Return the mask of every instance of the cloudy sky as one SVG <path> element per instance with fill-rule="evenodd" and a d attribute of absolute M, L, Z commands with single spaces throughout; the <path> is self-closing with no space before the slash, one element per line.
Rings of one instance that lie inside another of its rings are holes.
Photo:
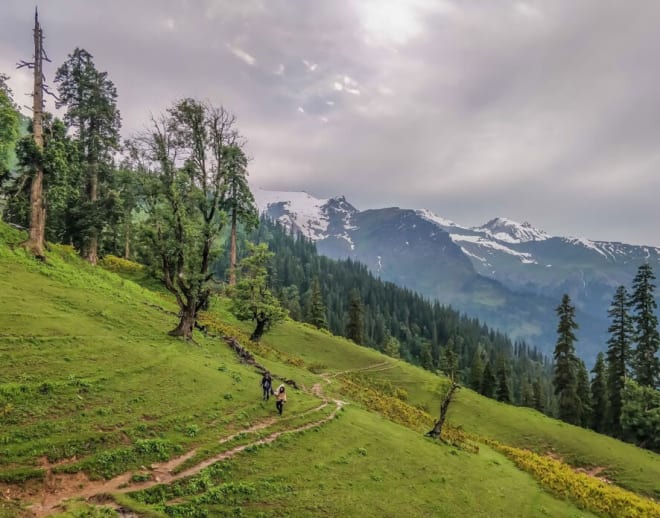
<path fill-rule="evenodd" d="M 76 45 L 88 49 L 117 86 L 125 136 L 143 127 L 150 113 L 161 112 L 175 97 L 192 96 L 223 104 L 238 116 L 241 129 L 247 138 L 252 182 L 267 189 L 304 190 L 322 198 L 343 194 L 359 208 L 393 206 L 430 209 L 463 225 L 478 225 L 497 215 L 526 221 L 551 233 L 660 246 L 657 223 L 660 219 L 660 96 L 660 1 L 640 0 L 634 3 L 604 0 L 155 0 L 43 0 L 38 3 L 52 65 L 46 70 L 49 77 Z M 31 57 L 32 4 L 23 0 L 0 1 L 0 71 L 10 74 L 18 102 L 28 103 L 29 77 L 13 68 L 16 60 Z"/>

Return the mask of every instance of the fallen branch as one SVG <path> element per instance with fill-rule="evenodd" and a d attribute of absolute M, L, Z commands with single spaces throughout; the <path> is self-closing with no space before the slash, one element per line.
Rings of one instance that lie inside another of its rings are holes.
<path fill-rule="evenodd" d="M 270 371 L 265 367 L 257 362 L 251 352 L 241 345 L 234 337 L 228 336 L 223 336 L 224 340 L 229 346 L 239 357 L 243 363 L 253 366 L 262 375 Z M 284 383 L 297 389 L 299 388 L 295 380 L 290 379 L 271 373 L 272 377 L 281 381 Z"/>

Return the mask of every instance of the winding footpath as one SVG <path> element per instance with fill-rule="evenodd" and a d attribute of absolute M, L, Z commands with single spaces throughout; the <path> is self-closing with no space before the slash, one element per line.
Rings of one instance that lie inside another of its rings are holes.
<path fill-rule="evenodd" d="M 38 518 L 47 516 L 62 510 L 61 505 L 67 500 L 74 498 L 83 499 L 91 503 L 108 495 L 125 493 L 143 490 L 162 484 L 170 484 L 178 480 L 195 475 L 204 469 L 220 461 L 228 459 L 251 447 L 272 443 L 284 434 L 298 433 L 324 424 L 332 420 L 346 403 L 340 400 L 326 398 L 321 383 L 315 383 L 310 392 L 323 401 L 319 406 L 301 413 L 289 416 L 283 419 L 269 418 L 221 439 L 220 444 L 227 443 L 241 434 L 259 431 L 268 427 L 277 422 L 300 417 L 312 413 L 319 412 L 330 404 L 336 405 L 331 413 L 321 419 L 292 428 L 274 432 L 253 442 L 233 447 L 202 461 L 190 468 L 177 472 L 177 469 L 190 459 L 198 452 L 194 449 L 181 456 L 166 462 L 152 464 L 149 469 L 151 477 L 147 482 L 131 483 L 132 472 L 127 472 L 109 480 L 101 481 L 90 480 L 84 473 L 66 474 L 56 474 L 52 472 L 53 465 L 48 468 L 44 486 L 36 496 L 38 502 L 30 506 L 29 510 Z M 365 370 L 381 370 L 388 362 L 384 362 L 360 369 L 330 374 L 326 373 L 319 375 L 327 384 L 331 383 L 331 379 L 341 374 Z M 25 500 L 36 500 L 34 495 L 24 495 Z"/>

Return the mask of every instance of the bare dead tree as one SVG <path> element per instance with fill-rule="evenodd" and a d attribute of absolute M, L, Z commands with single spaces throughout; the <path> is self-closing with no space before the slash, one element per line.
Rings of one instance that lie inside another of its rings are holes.
<path fill-rule="evenodd" d="M 441 436 L 442 428 L 445 422 L 447 413 L 455 391 L 461 387 L 453 378 L 450 378 L 450 384 L 443 398 L 440 408 L 440 414 L 439 418 L 435 423 L 433 428 L 424 435 L 434 438 L 440 438 Z"/>
<path fill-rule="evenodd" d="M 43 128 L 44 92 L 49 93 L 45 85 L 45 80 L 43 72 L 43 61 L 50 61 L 43 47 L 43 31 L 39 23 L 37 9 L 35 9 L 34 42 L 34 62 L 21 61 L 16 68 L 28 68 L 34 71 L 33 96 L 33 136 L 34 142 L 39 152 L 43 152 L 44 147 Z M 29 237 L 22 245 L 32 252 L 36 257 L 43 258 L 45 245 L 46 207 L 43 190 L 44 184 L 44 169 L 41 160 L 35 160 L 30 193 L 30 216 Z"/>

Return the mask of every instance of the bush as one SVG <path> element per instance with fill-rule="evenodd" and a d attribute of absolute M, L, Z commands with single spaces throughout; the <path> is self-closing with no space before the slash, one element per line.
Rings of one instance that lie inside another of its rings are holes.
<path fill-rule="evenodd" d="M 569 498 L 585 509 L 617 518 L 648 518 L 660 516 L 660 504 L 614 485 L 610 485 L 594 477 L 574 471 L 571 467 L 559 461 L 546 456 L 541 456 L 530 451 L 511 447 L 492 441 L 487 442 L 510 458 L 522 469 L 528 472 L 554 493 L 560 496 Z"/>

